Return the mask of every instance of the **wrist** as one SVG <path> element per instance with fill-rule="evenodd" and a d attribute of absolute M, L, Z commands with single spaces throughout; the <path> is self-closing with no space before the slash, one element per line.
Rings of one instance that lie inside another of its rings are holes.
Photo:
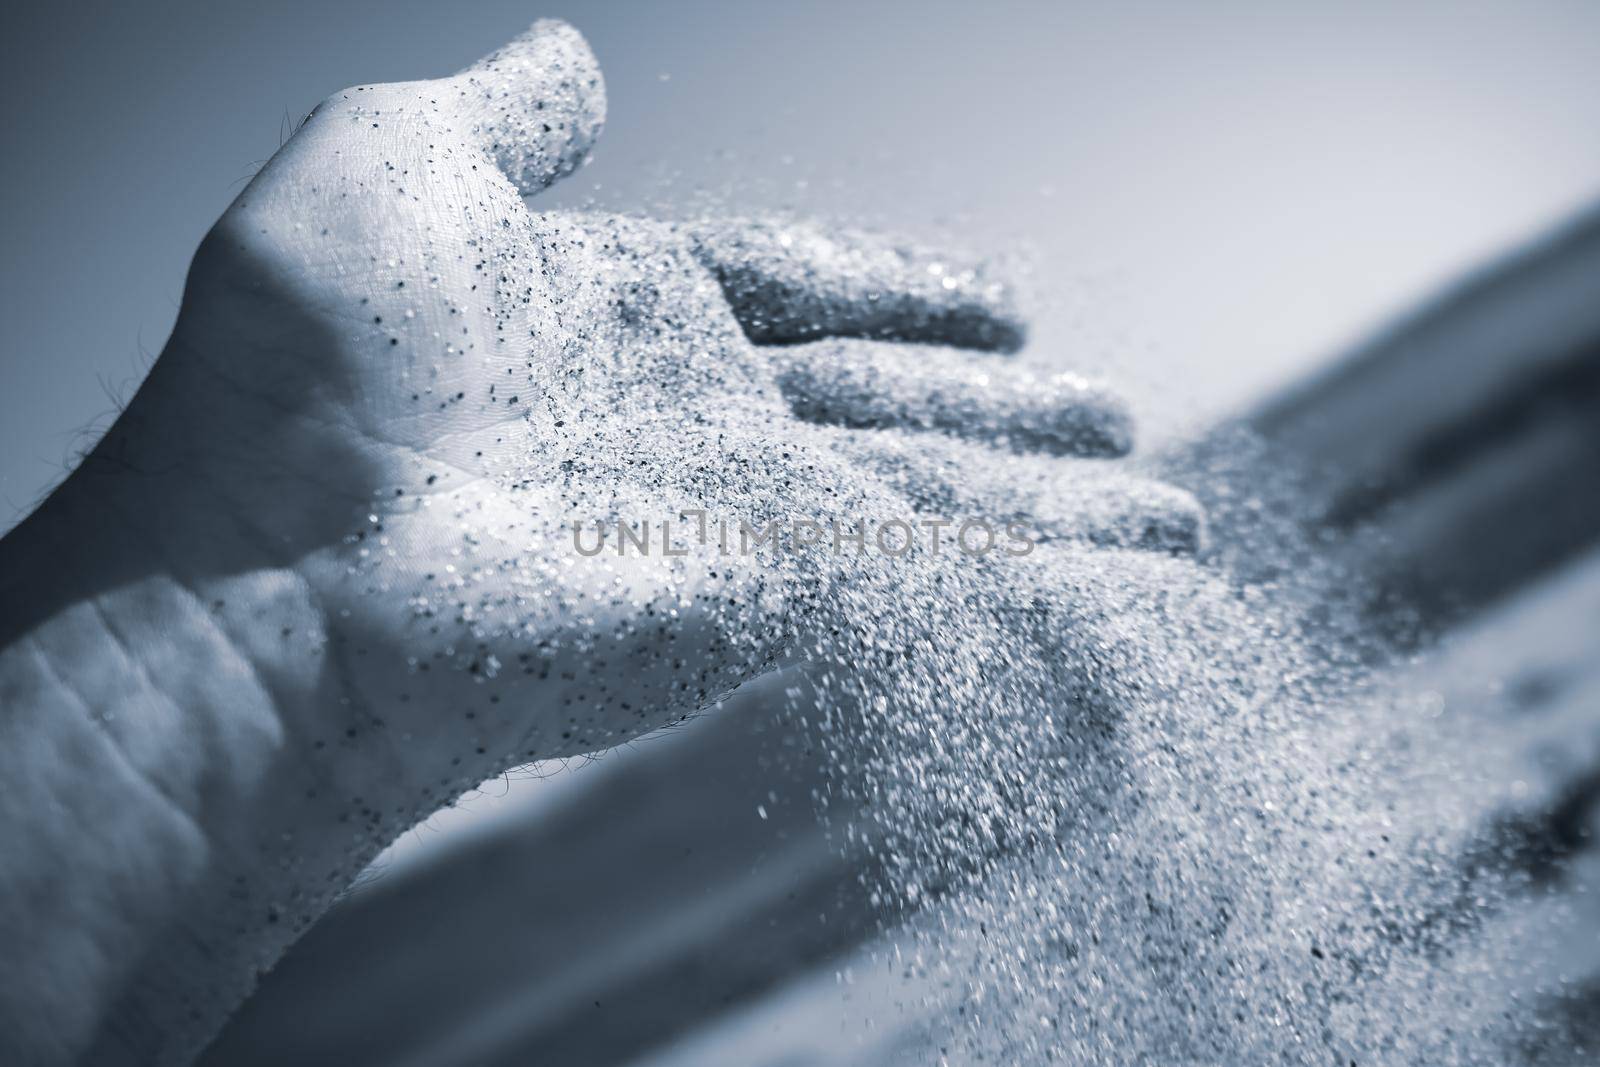
<path fill-rule="evenodd" d="M 3 1025 L 43 1061 L 73 1058 L 92 1040 L 97 1056 L 148 1061 L 193 1054 L 268 966 L 381 846 L 385 835 L 360 824 L 361 811 L 392 812 L 396 802 L 356 783 L 377 783 L 381 776 L 345 772 L 350 752 L 309 739 L 305 722 L 340 708 L 337 674 L 321 662 L 326 620 L 291 569 L 259 567 L 230 572 L 214 562 L 239 552 L 220 536 L 233 525 L 225 514 L 197 514 L 194 501 L 167 490 L 174 478 L 99 463 L 86 465 L 0 546 L 0 778 L 9 784 L 0 822 L 9 860 L 0 889 L 0 940 L 20 948 L 7 964 L 22 988 L 2 999 L 19 1016 Z M 157 518 L 175 529 L 212 530 L 211 544 L 156 540 L 149 529 Z"/>

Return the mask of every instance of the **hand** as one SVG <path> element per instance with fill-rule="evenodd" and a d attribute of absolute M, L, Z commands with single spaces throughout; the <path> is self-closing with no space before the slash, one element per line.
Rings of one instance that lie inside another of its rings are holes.
<path fill-rule="evenodd" d="M 220 572 L 266 567 L 289 569 L 316 605 L 329 651 L 347 650 L 342 698 L 416 739 L 409 783 L 449 795 L 510 763 L 605 748 L 699 707 L 784 651 L 750 588 L 759 561 L 580 556 L 568 526 L 608 515 L 636 522 L 676 517 L 689 505 L 752 519 L 751 495 L 768 517 L 820 518 L 849 508 L 820 499 L 853 479 L 839 468 L 865 463 L 879 473 L 875 512 L 906 512 L 898 496 L 1113 542 L 1191 542 L 1199 525 L 1193 506 L 1173 490 L 1130 495 L 1124 486 L 1017 460 L 1014 479 L 982 501 L 951 498 L 937 471 L 955 447 L 935 430 L 1032 454 L 1119 455 L 1129 448 L 1128 417 L 1113 396 L 1071 377 L 1042 382 L 981 352 L 1017 348 L 1024 334 L 1003 286 L 982 270 L 866 238 L 773 223 L 674 225 L 639 219 L 530 214 L 521 200 L 577 166 L 598 131 L 604 106 L 598 71 L 579 37 L 567 27 L 546 24 L 456 79 L 354 88 L 326 100 L 232 206 L 198 254 L 175 338 L 127 421 L 122 458 L 173 455 L 172 468 L 198 482 L 249 531 L 246 538 L 200 556 Z M 803 437 L 800 420 L 888 431 L 896 440 L 846 433 L 832 452 L 781 453 Z M 301 706 L 294 729 L 335 743 L 352 726 L 348 713 Z M 670 655 L 658 626 L 639 624 L 642 612 L 678 608 Z M 685 465 L 697 467 L 695 493 L 663 489 Z M 602 665 L 585 642 L 597 633 L 615 637 Z M 475 721 L 445 720 L 440 708 L 476 708 Z M 444 755 L 462 757 L 459 771 L 439 773 Z M 552 713 L 582 700 L 582 714 Z M 885 470 L 885 447 L 903 456 Z"/>
<path fill-rule="evenodd" d="M 169 724 L 107 694 L 83 702 L 116 704 L 103 727 L 141 774 L 197 822 L 212 854 L 158 906 L 145 900 L 107 985 L 112 1022 L 93 1016 L 99 1048 L 182 1057 L 372 852 L 417 818 L 507 765 L 607 748 L 694 711 L 783 658 L 804 657 L 836 560 L 825 552 L 782 566 L 770 554 L 577 552 L 571 524 L 680 522 L 691 512 L 735 522 L 968 515 L 1022 523 L 1046 538 L 1183 551 L 1199 542 L 1199 511 L 1177 490 L 1094 476 L 1064 457 L 1120 456 L 1130 447 L 1129 417 L 1111 394 L 1070 376 L 1039 380 L 997 358 L 1024 339 L 1006 288 L 983 269 L 872 238 L 774 222 L 683 223 L 529 212 L 522 201 L 579 165 L 599 131 L 605 104 L 598 70 L 582 39 L 564 24 L 546 23 L 453 79 L 351 88 L 323 102 L 220 220 L 196 256 L 175 334 L 122 420 L 16 544 L 8 586 L 21 606 L 0 628 L 6 643 L 72 648 L 59 623 L 89 602 L 135 668 L 154 635 L 204 629 L 208 644 L 175 644 L 157 684 L 206 743 L 172 745 Z M 177 913 L 202 947 L 175 955 L 155 982 L 137 968 Z M 67 575 L 62 535 L 100 527 Z M 952 473 L 970 462 L 998 472 L 982 490 Z"/>

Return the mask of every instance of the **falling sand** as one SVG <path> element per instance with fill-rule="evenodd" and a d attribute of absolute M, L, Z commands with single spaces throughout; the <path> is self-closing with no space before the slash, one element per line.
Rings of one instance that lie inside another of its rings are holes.
<path fill-rule="evenodd" d="M 1230 572 L 1231 557 L 1305 567 L 1303 548 L 1257 513 L 1213 528 L 1218 550 L 1196 559 L 1203 530 L 1193 498 L 1107 461 L 1126 447 L 1121 409 L 1071 403 L 1100 389 L 1069 377 L 1038 383 L 1032 403 L 923 412 L 915 400 L 915 360 L 945 356 L 957 377 L 992 357 L 862 341 L 740 348 L 762 362 L 727 360 L 728 339 L 680 323 L 676 331 L 617 337 L 607 389 L 543 390 L 550 437 L 563 445 L 515 474 L 515 484 L 563 484 L 568 510 L 617 533 L 662 521 L 714 571 L 695 599 L 719 634 L 700 673 L 696 705 L 775 660 L 799 669 L 810 681 L 794 721 L 827 754 L 828 780 L 815 799 L 844 846 L 869 854 L 873 896 L 887 917 L 911 915 L 920 948 L 913 970 L 942 975 L 960 990 L 950 1032 L 934 1039 L 954 1062 L 1500 1062 L 1517 1021 L 1488 956 L 1470 945 L 1475 913 L 1496 907 L 1498 877 L 1459 860 L 1472 829 L 1427 806 L 1448 769 L 1421 762 L 1403 710 L 1359 685 L 1373 650 L 1327 601 L 1343 577 L 1319 572 L 1256 581 Z M 698 279 L 693 231 L 627 219 L 562 221 L 558 256 L 568 264 L 580 246 L 613 257 L 589 305 L 668 300 L 669 279 Z M 979 553 L 966 521 L 1026 530 L 1028 552 L 1004 539 Z M 770 528 L 779 532 L 747 552 L 740 537 Z"/>
<path fill-rule="evenodd" d="M 491 676 L 507 664 L 477 650 L 532 639 L 521 670 L 578 659 L 586 673 L 539 711 L 538 744 L 495 752 L 460 775 L 556 754 L 595 751 L 704 708 L 755 675 L 783 665 L 808 679 L 792 723 L 826 754 L 829 774 L 815 801 L 843 847 L 861 851 L 884 919 L 908 917 L 918 947 L 903 965 L 956 991 L 934 1046 L 955 1063 L 1501 1063 L 1520 1018 L 1474 925 L 1499 906 L 1503 888 L 1492 864 L 1466 862 L 1474 834 L 1414 717 L 1361 682 L 1373 651 L 1328 600 L 1344 579 L 1308 568 L 1305 549 L 1230 493 L 1239 472 L 1183 472 L 1210 509 L 1210 543 L 1194 496 L 1126 469 L 1128 414 L 1100 385 L 1070 375 L 1028 376 L 1001 357 L 1023 341 L 1008 290 L 985 271 L 894 243 L 791 223 L 667 222 L 592 214 L 528 214 L 505 182 L 443 202 L 416 230 L 398 269 L 430 280 L 426 289 L 390 293 L 373 342 L 409 374 L 418 418 L 475 418 L 504 431 L 469 459 L 494 485 L 424 502 L 459 531 L 453 566 L 407 601 L 419 619 L 458 621 L 469 635 L 450 663 Z M 434 98 L 355 99 L 340 104 L 358 126 L 414 122 L 428 140 L 427 169 L 451 164 L 430 140 L 448 123 Z M 531 193 L 571 161 L 501 160 Z M 498 102 L 494 56 L 462 90 Z M 372 184 L 408 192 L 424 179 L 393 166 Z M 385 578 L 382 552 L 361 565 L 376 589 Z M 469 389 L 434 387 L 482 364 Z M 538 636 L 553 601 L 566 621 Z M 436 292 L 472 294 L 445 308 Z"/>

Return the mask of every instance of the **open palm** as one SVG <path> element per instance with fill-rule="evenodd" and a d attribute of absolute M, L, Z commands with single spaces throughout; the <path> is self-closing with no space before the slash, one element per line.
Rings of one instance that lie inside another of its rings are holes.
<path fill-rule="evenodd" d="M 581 38 L 562 23 L 544 24 L 453 79 L 350 88 L 323 103 L 229 209 L 198 253 L 175 336 L 130 415 L 124 447 L 135 454 L 182 454 L 243 534 L 193 549 L 189 565 L 201 572 L 272 571 L 308 594 L 314 619 L 260 654 L 295 693 L 292 727 L 316 746 L 370 747 L 374 733 L 423 808 L 511 763 L 606 748 L 698 708 L 806 644 L 813 611 L 840 563 L 824 550 L 804 564 L 775 564 L 771 552 L 578 552 L 572 524 L 655 527 L 691 516 L 728 528 L 797 519 L 829 523 L 965 514 L 1025 523 L 1037 536 L 1160 549 L 1192 548 L 1200 525 L 1194 505 L 1174 489 L 1105 479 L 1073 457 L 1119 456 L 1130 444 L 1127 414 L 1111 395 L 1070 375 L 1041 380 L 996 358 L 1024 340 L 1006 288 L 983 270 L 879 239 L 778 222 L 667 223 L 633 218 L 530 213 L 522 200 L 579 165 L 598 133 L 605 105 L 598 69 Z M 979 461 L 1004 478 L 979 491 L 953 473 Z"/>

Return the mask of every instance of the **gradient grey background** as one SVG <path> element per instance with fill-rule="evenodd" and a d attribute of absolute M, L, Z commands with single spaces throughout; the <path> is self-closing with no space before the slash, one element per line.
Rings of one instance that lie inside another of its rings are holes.
<path fill-rule="evenodd" d="M 0 347 L 0 530 L 20 518 L 137 380 L 170 329 L 189 256 L 207 227 L 295 121 L 324 95 L 348 84 L 451 73 L 544 14 L 569 18 L 596 47 L 611 90 L 610 125 L 596 160 L 547 202 L 633 208 L 712 201 L 740 208 L 793 207 L 995 249 L 1028 248 L 1042 319 L 1036 350 L 1053 362 L 1117 370 L 1147 412 L 1147 440 L 1226 410 L 1297 374 L 1463 269 L 1600 196 L 1600 3 L 1253 4 L 830 3 L 364 0 L 235 4 L 188 2 L 7 4 L 2 19 L 4 242 Z"/>

